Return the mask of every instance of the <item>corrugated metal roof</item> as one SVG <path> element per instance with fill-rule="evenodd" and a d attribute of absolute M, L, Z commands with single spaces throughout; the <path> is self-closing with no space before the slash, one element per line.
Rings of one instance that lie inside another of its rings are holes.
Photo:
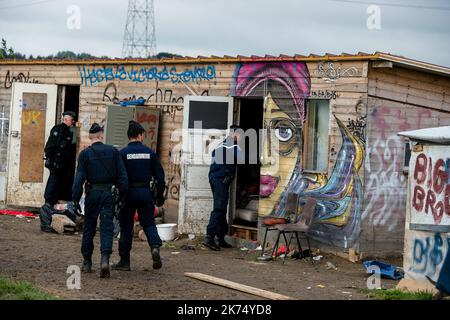
<path fill-rule="evenodd" d="M 424 141 L 441 144 L 450 144 L 450 126 L 443 126 L 441 127 L 428 128 L 422 129 L 409 131 L 399 132 L 398 135 L 407 137 L 413 140 L 417 140 Z"/>
<path fill-rule="evenodd" d="M 283 54 L 276 56 L 269 55 L 261 56 L 254 55 L 250 56 L 236 55 L 238 56 L 231 56 L 225 55 L 221 57 L 215 56 L 203 57 L 205 56 L 189 57 L 191 56 L 155 59 L 151 58 L 147 59 L 138 58 L 128 59 L 121 58 L 107 59 L 80 59 L 76 60 L 70 59 L 38 60 L 9 60 L 11 59 L 0 60 L 0 65 L 39 65 L 43 64 L 48 65 L 96 65 L 119 64 L 184 64 L 211 63 L 233 63 L 263 61 L 302 61 L 306 62 L 323 61 L 357 61 L 366 60 L 373 61 L 378 60 L 390 61 L 397 65 L 405 67 L 446 76 L 450 76 L 450 68 L 387 53 L 377 52 L 371 54 L 363 52 L 359 52 L 355 54 L 343 53 L 338 55 L 327 53 L 322 55 L 312 54 L 305 56 L 300 54 L 288 55 Z"/>

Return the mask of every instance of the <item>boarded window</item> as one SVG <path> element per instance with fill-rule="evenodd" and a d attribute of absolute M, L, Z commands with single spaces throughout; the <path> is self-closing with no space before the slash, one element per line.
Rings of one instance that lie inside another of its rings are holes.
<path fill-rule="evenodd" d="M 129 122 L 130 120 L 134 120 L 135 109 L 132 107 L 124 107 L 111 105 L 107 107 L 105 129 L 105 143 L 111 145 L 115 146 L 117 148 L 122 148 L 128 144 L 128 140 L 127 133 Z"/>
<path fill-rule="evenodd" d="M 131 106 L 125 107 L 113 105 L 107 106 L 105 129 L 105 143 L 112 145 L 119 149 L 125 147 L 129 142 L 127 134 L 129 123 L 130 120 L 134 120 L 140 123 L 143 127 L 145 131 L 145 134 L 143 143 L 154 150 L 157 151 L 158 135 L 160 113 L 159 109 L 150 108 L 142 106 L 132 107 Z"/>
<path fill-rule="evenodd" d="M 43 93 L 23 93 L 22 100 L 21 138 L 20 151 L 19 181 L 22 182 L 35 182 L 33 183 L 43 182 L 43 155 L 45 135 L 47 100 L 47 94 Z"/>
<path fill-rule="evenodd" d="M 307 100 L 307 114 L 305 126 L 304 157 L 304 170 L 326 172 L 328 167 L 328 149 L 329 141 L 328 137 L 329 129 L 329 100 L 324 100 Z"/>

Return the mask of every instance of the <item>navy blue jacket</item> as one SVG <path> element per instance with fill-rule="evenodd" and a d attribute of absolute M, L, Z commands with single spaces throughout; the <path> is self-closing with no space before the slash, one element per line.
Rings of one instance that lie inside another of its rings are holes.
<path fill-rule="evenodd" d="M 152 149 L 137 141 L 130 143 L 120 151 L 127 172 L 130 185 L 134 183 L 142 183 L 149 184 L 153 177 L 155 178 L 157 190 L 162 190 L 165 186 L 165 174 L 157 155 Z"/>
<path fill-rule="evenodd" d="M 72 200 L 78 202 L 82 195 L 83 189 L 83 185 L 86 181 L 92 184 L 113 184 L 118 187 L 121 197 L 125 197 L 128 190 L 128 179 L 124 164 L 120 156 L 119 152 L 115 147 L 98 142 L 97 142 L 80 152 L 78 159 L 78 165 L 72 189 Z"/>
<path fill-rule="evenodd" d="M 227 138 L 215 149 L 212 152 L 212 161 L 210 167 L 209 176 L 209 180 L 216 179 L 222 179 L 226 177 L 234 177 L 236 170 L 238 164 L 244 164 L 246 160 L 245 155 L 242 151 L 240 147 L 231 139 Z"/>

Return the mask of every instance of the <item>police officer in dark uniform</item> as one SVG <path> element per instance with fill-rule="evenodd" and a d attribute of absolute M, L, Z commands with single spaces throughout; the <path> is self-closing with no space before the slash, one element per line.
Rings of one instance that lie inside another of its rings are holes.
<path fill-rule="evenodd" d="M 145 130 L 140 124 L 134 121 L 130 121 L 127 133 L 130 141 L 127 147 L 123 148 L 120 152 L 125 165 L 129 181 L 129 190 L 124 207 L 120 213 L 119 217 L 121 232 L 119 242 L 119 249 L 120 261 L 112 269 L 130 271 L 130 253 L 132 246 L 134 219 L 135 212 L 137 211 L 140 223 L 147 238 L 148 243 L 151 249 L 154 269 L 160 269 L 162 266 L 159 249 L 162 243 L 157 231 L 154 218 L 154 202 L 156 199 L 156 205 L 161 207 L 164 203 L 165 177 L 164 172 L 157 155 L 153 150 L 142 143 L 144 139 Z M 156 197 L 151 184 L 155 184 Z"/>
<path fill-rule="evenodd" d="M 103 144 L 103 127 L 94 122 L 89 131 L 89 137 L 92 142 L 91 146 L 83 150 L 78 157 L 78 164 L 75 178 L 72 190 L 72 200 L 78 204 L 83 192 L 83 184 L 87 182 L 85 186 L 86 197 L 85 202 L 85 217 L 81 250 L 84 259 L 82 269 L 83 272 L 92 272 L 92 261 L 91 257 L 94 249 L 93 241 L 96 231 L 98 218 L 100 215 L 101 268 L 100 277 L 105 278 L 110 277 L 109 260 L 110 254 L 112 253 L 113 239 L 113 231 L 114 203 L 112 191 L 113 186 L 117 187 L 123 199 L 128 191 L 128 181 L 127 174 L 122 159 L 118 150 L 112 146 Z"/>
<path fill-rule="evenodd" d="M 49 169 L 50 173 L 45 190 L 44 196 L 46 204 L 45 205 L 52 209 L 58 200 L 71 200 L 71 188 L 74 176 L 76 155 L 76 132 L 74 126 L 76 113 L 71 111 L 67 111 L 63 113 L 63 122 L 55 126 L 51 130 L 50 135 L 44 149 L 45 157 L 45 166 Z"/>
<path fill-rule="evenodd" d="M 231 248 L 231 245 L 225 242 L 224 237 L 228 233 L 227 212 L 227 208 L 229 197 L 229 191 L 230 185 L 234 178 L 238 163 L 245 163 L 246 159 L 245 155 L 242 151 L 238 144 L 242 131 L 238 126 L 232 125 L 230 128 L 230 134 L 212 153 L 212 160 L 208 177 L 213 195 L 213 209 L 211 213 L 209 223 L 207 227 L 207 234 L 203 242 L 204 245 L 212 250 L 218 251 L 222 248 Z"/>

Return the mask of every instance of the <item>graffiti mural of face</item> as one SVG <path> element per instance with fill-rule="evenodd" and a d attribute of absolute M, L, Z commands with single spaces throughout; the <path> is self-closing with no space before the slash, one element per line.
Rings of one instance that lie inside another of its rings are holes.
<path fill-rule="evenodd" d="M 298 158 L 300 155 L 300 131 L 288 114 L 281 110 L 269 94 L 265 99 L 264 122 L 264 128 L 265 132 L 264 139 L 264 149 L 261 169 L 260 186 L 260 210 L 259 214 L 263 216 L 270 214 L 273 208 L 273 202 L 278 200 L 290 181 L 291 177 L 298 162 Z"/>

